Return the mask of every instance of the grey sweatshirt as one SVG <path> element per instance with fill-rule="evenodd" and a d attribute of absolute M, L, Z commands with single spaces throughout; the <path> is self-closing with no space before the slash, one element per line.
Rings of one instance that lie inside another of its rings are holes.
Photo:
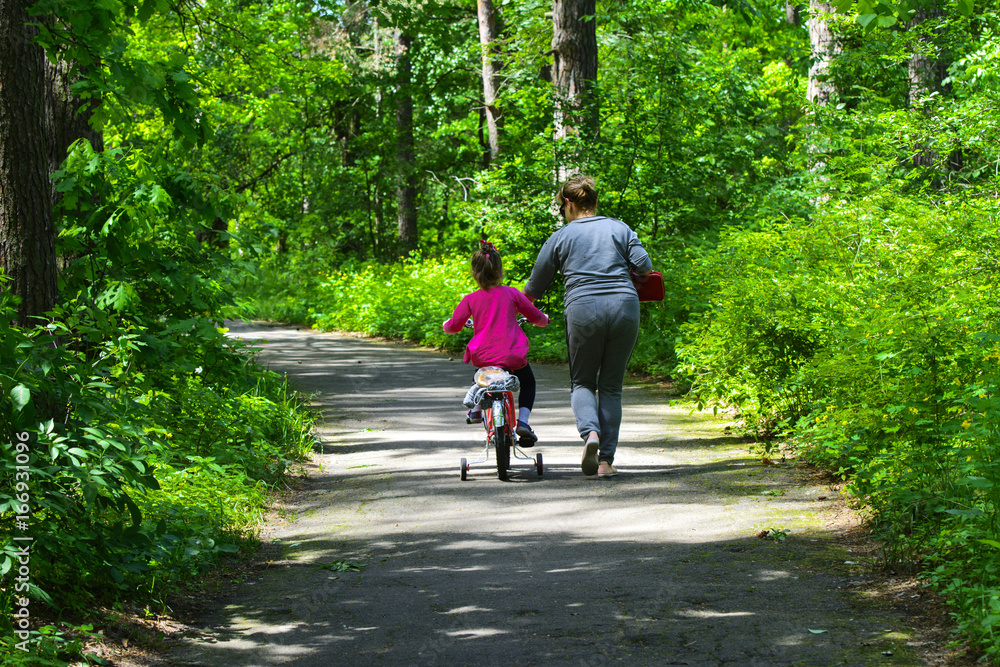
<path fill-rule="evenodd" d="M 565 281 L 564 305 L 584 296 L 599 294 L 636 294 L 630 275 L 630 266 L 636 273 L 646 273 L 652 269 L 652 263 L 635 232 L 620 220 L 599 216 L 591 216 L 574 220 L 552 234 L 542 246 L 524 290 L 525 294 L 532 298 L 539 298 L 547 289 L 558 271 L 562 273 Z"/>

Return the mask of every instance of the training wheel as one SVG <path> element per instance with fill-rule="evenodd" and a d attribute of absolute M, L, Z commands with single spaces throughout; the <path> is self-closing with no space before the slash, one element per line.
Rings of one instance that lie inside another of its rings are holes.
<path fill-rule="evenodd" d="M 538 476 L 542 477 L 544 468 L 543 467 L 543 463 L 542 454 L 540 453 L 535 456 L 535 464 Z"/>
<path fill-rule="evenodd" d="M 469 468 L 467 461 L 467 459 L 463 457 L 461 460 L 461 480 L 464 481 L 467 479 L 467 472 Z"/>

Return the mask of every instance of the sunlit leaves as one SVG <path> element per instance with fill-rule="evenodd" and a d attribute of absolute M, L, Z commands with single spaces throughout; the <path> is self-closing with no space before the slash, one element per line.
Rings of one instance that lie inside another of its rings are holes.
<path fill-rule="evenodd" d="M 833 0 L 832 4 L 836 11 L 843 14 L 854 14 L 858 23 L 868 31 L 877 28 L 900 28 L 914 17 L 919 10 L 927 8 L 936 8 L 939 4 L 934 0 Z M 949 3 L 952 10 L 964 17 L 971 17 L 975 9 L 975 0 L 954 0 Z"/>

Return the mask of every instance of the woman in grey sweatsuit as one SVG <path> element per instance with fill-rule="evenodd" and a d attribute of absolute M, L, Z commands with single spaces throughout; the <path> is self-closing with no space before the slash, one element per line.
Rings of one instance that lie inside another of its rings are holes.
<path fill-rule="evenodd" d="M 580 434 L 585 442 L 581 464 L 583 474 L 609 477 L 618 474 L 613 465 L 622 415 L 621 396 L 626 367 L 638 336 L 640 314 L 638 298 L 630 276 L 630 270 L 642 274 L 650 272 L 653 264 L 636 235 L 623 221 L 595 215 L 598 201 L 593 178 L 586 176 L 575 176 L 562 185 L 556 197 L 566 224 L 550 236 L 541 249 L 523 293 L 533 301 L 543 294 L 559 271 L 566 282 L 564 299 L 567 343 L 571 380 L 571 402 Z"/>

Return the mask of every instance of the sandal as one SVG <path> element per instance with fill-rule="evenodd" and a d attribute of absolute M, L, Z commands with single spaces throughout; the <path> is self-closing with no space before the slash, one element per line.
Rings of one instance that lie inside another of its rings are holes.
<path fill-rule="evenodd" d="M 612 464 L 605 461 L 601 461 L 598 470 L 597 476 L 600 478 L 608 478 L 613 477 L 618 475 L 618 471 Z"/>
<path fill-rule="evenodd" d="M 588 439 L 585 445 L 581 461 L 581 469 L 584 475 L 591 476 L 598 472 L 599 464 L 598 460 L 599 438 Z"/>

